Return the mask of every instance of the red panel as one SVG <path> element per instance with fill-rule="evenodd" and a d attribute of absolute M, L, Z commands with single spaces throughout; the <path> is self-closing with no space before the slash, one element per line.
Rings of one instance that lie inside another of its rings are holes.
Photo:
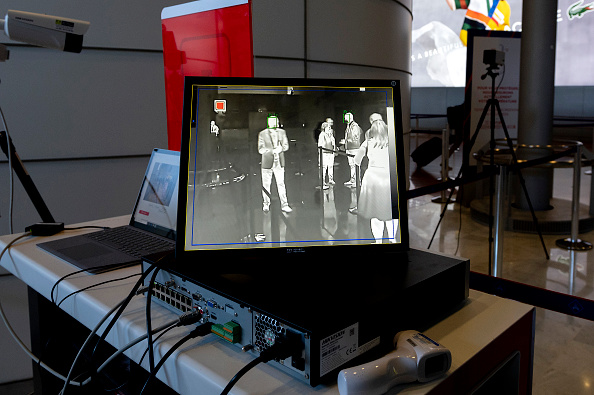
<path fill-rule="evenodd" d="M 170 150 L 180 150 L 181 137 L 184 75 L 253 77 L 253 58 L 251 16 L 251 4 L 249 3 L 162 19 L 162 30 L 164 57 L 168 144 Z"/>

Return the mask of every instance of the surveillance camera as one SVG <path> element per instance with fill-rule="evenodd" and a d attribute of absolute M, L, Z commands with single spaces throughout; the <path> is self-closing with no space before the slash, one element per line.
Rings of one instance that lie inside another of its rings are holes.
<path fill-rule="evenodd" d="M 8 10 L 5 19 L 0 21 L 0 28 L 3 28 L 6 35 L 12 40 L 18 41 L 33 45 L 49 48 L 62 50 L 68 52 L 80 53 L 82 49 L 83 36 L 88 30 L 90 23 L 85 21 L 21 11 Z"/>
<path fill-rule="evenodd" d="M 504 52 L 492 49 L 493 50 L 484 50 L 483 55 L 483 63 L 487 65 L 491 65 L 493 67 L 503 66 L 505 62 L 505 54 Z"/>

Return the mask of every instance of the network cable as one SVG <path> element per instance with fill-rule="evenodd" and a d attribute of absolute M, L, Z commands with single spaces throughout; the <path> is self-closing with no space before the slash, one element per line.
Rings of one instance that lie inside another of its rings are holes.
<path fill-rule="evenodd" d="M 84 349 L 103 324 L 115 310 L 119 308 L 125 301 L 125 299 L 117 304 L 106 314 L 104 316 L 97 324 L 91 332 L 79 350 L 72 364 L 67 377 L 65 381 L 65 384 L 60 394 L 63 394 L 69 382 L 75 366 Z"/>
<path fill-rule="evenodd" d="M 91 360 L 93 360 L 96 351 L 99 346 L 105 339 L 123 312 L 130 302 L 132 298 L 140 287 L 147 275 L 155 269 L 156 264 L 154 264 L 146 270 L 141 276 L 132 289 L 107 326 L 100 337 L 97 341 L 93 350 L 91 354 Z"/>
<path fill-rule="evenodd" d="M 171 326 L 163 331 L 152 341 L 155 342 L 171 330 L 177 327 L 185 325 L 185 326 L 195 324 L 201 319 L 202 315 L 198 310 L 195 310 L 183 313 L 180 317 L 180 323 Z M 144 359 L 148 352 L 148 346 L 138 362 L 138 365 L 141 365 Z"/>
<path fill-rule="evenodd" d="M 72 364 L 69 372 L 67 377 L 70 378 L 74 370 L 76 364 L 83 351 L 95 335 L 106 320 L 119 308 L 126 302 L 126 298 L 114 306 L 99 322 L 91 332 L 81 347 Z M 64 394 L 66 390 L 69 380 L 67 380 L 60 394 Z M 90 383 L 90 378 L 79 384 L 84 385 Z M 143 293 L 146 289 L 141 289 L 136 292 L 137 295 Z M 137 343 L 131 344 L 133 345 Z M 138 340 L 141 341 L 142 339 Z"/>
<path fill-rule="evenodd" d="M 161 337 L 168 333 L 168 332 L 176 327 L 177 326 L 173 325 L 163 331 L 154 339 L 153 340 L 154 343 L 158 341 Z M 139 361 L 138 360 L 138 365 L 142 365 L 142 363 L 149 350 L 149 348 L 147 347 L 141 357 Z"/>
<path fill-rule="evenodd" d="M 50 299 L 53 304 L 56 304 L 57 301 L 54 298 L 54 294 L 59 284 L 67 278 L 78 274 L 88 272 L 88 269 L 81 269 L 83 270 L 78 270 L 67 274 L 62 277 L 55 282 L 50 292 Z M 104 273 L 126 267 L 130 266 L 126 263 L 127 264 L 115 265 L 105 265 L 96 267 L 94 270 L 98 270 Z"/>
<path fill-rule="evenodd" d="M 96 326 L 86 340 L 75 358 L 67 377 L 62 375 L 40 360 L 24 343 L 18 336 L 10 324 L 0 302 L 0 316 L 12 337 L 23 350 L 34 362 L 54 376 L 65 382 L 64 386 L 60 394 L 64 394 L 68 385 L 82 386 L 87 384 L 91 381 L 92 375 L 83 382 L 76 381 L 72 381 L 71 378 L 75 365 L 83 350 L 106 320 L 117 310 L 116 314 L 112 319 L 95 346 L 94 353 L 97 347 L 105 338 L 125 308 L 129 303 L 133 296 L 146 292 L 147 287 L 140 288 L 140 286 L 147 275 L 156 268 L 158 263 L 166 257 L 163 257 L 146 270 L 141 276 L 128 296 L 109 311 Z M 129 348 L 148 337 L 148 335 L 143 335 L 117 352 L 91 374 L 94 374 L 100 371 L 117 356 Z M 0 261 L 9 248 L 18 241 L 33 234 L 30 230 L 10 241 L 0 252 Z M 157 333 L 166 329 L 172 326 L 177 326 L 182 319 L 180 318 L 154 330 L 152 333 Z M 182 316 L 185 322 L 194 323 L 198 320 L 190 314 L 186 314 Z M 78 271 L 65 276 L 55 284 L 52 290 L 51 297 L 53 302 L 53 293 L 58 283 L 65 278 L 71 275 L 82 272 Z M 79 292 L 78 291 L 69 295 L 60 302 L 60 304 L 67 298 L 72 295 Z M 92 286 L 100 285 L 99 283 Z M 109 282 L 118 280 L 110 280 Z M 195 329 L 192 333 L 196 333 Z"/>
<path fill-rule="evenodd" d="M 53 375 L 61 380 L 65 381 L 65 388 L 69 384 L 77 386 L 82 386 L 81 382 L 70 381 L 71 371 L 68 378 L 57 372 L 43 362 L 26 346 L 13 329 L 8 320 L 0 302 L 0 315 L 10 334 L 17 343 L 33 361 Z M 99 324 L 94 332 L 96 332 L 105 321 L 114 311 L 118 310 L 116 314 L 112 319 L 100 338 L 95 347 L 95 351 L 97 346 L 103 341 L 125 308 L 129 303 L 133 296 L 137 295 L 141 284 L 145 277 L 155 269 L 160 260 L 156 262 L 143 273 L 128 296 L 121 302 L 116 305 L 104 318 Z M 0 253 L 0 261 L 6 251 L 19 240 L 32 235 L 32 231 L 28 231 L 9 242 Z M 89 337 L 81 349 L 84 348 L 92 336 Z M 56 283 L 52 289 L 52 298 Z"/>
<path fill-rule="evenodd" d="M 184 313 L 176 319 L 153 330 L 152 330 L 151 334 L 154 334 L 167 331 L 176 327 L 191 325 L 195 324 L 201 317 L 201 313 L 197 311 Z M 133 346 L 137 344 L 141 341 L 148 338 L 148 333 L 139 337 L 125 346 L 120 349 L 115 353 L 98 368 L 98 372 L 102 370 L 114 359 L 122 353 Z"/>
<path fill-rule="evenodd" d="M 108 280 L 93 284 L 86 287 L 80 289 L 76 291 L 72 292 L 66 296 L 58 303 L 57 302 L 57 307 L 61 307 L 59 306 L 67 299 L 72 296 L 90 289 L 96 287 L 114 282 L 121 281 L 134 277 L 139 276 L 142 274 L 140 273 L 136 273 L 131 275 L 115 279 Z"/>
<path fill-rule="evenodd" d="M 78 274 L 85 272 L 85 270 L 78 270 L 65 275 L 55 282 L 50 292 L 50 299 L 52 303 L 52 304 L 56 304 L 57 301 L 54 298 L 54 292 L 57 288 L 59 284 L 67 278 L 72 276 Z"/>
<path fill-rule="evenodd" d="M 143 272 L 141 276 L 130 292 L 126 299 L 107 326 L 105 330 L 102 334 L 100 338 L 97 342 L 91 354 L 91 360 L 93 359 L 96 351 L 100 344 L 104 341 L 108 334 L 115 324 L 129 303 L 132 298 L 140 287 L 146 277 L 154 270 L 158 267 L 164 259 L 172 256 L 168 254 L 163 256 L 151 265 L 147 270 Z"/>
<path fill-rule="evenodd" d="M 147 346 L 149 358 L 149 371 L 152 371 L 154 368 L 154 360 L 153 339 L 151 333 L 151 328 L 152 324 L 151 313 L 152 288 L 156 278 L 160 269 L 156 268 L 154 271 L 148 284 L 147 296 L 146 301 L 145 311 L 147 332 L 148 336 L 147 341 Z"/>
<path fill-rule="evenodd" d="M 4 323 L 10 334 L 16 342 L 21 348 L 34 362 L 54 376 L 62 380 L 67 382 L 68 379 L 41 361 L 23 342 L 18 336 L 10 324 L 6 316 L 1 303 L 0 304 L 0 315 Z M 6 245 L 0 253 L 0 261 L 6 251 L 19 240 L 23 238 L 31 235 L 31 233 L 29 232 L 15 238 Z M 72 385 L 80 386 L 81 383 L 77 382 L 71 382 Z"/>
<path fill-rule="evenodd" d="M 196 323 L 201 318 L 201 314 L 197 311 L 182 314 L 181 316 L 153 330 L 152 334 L 158 333 L 176 327 L 184 325 L 190 325 Z M 81 347 L 71 367 L 68 378 L 72 373 L 80 355 L 91 339 L 97 332 L 100 327 L 114 311 L 122 305 L 125 301 L 125 299 L 109 311 L 90 334 Z M 98 368 L 97 368 L 95 373 L 101 372 L 107 365 L 124 352 L 135 345 L 144 340 L 149 336 L 145 334 L 138 337 L 123 347 L 119 349 L 114 353 Z M 87 385 L 92 379 L 88 378 L 80 384 L 83 385 Z M 65 385 L 60 394 L 64 395 L 67 385 Z M 146 292 L 146 288 L 137 292 L 137 294 Z"/>
<path fill-rule="evenodd" d="M 46 364 L 29 349 L 18 336 L 10 324 L 0 302 L 0 315 L 4 323 L 12 337 L 21 348 L 36 364 L 44 369 L 57 378 L 64 381 L 69 384 L 79 386 L 83 384 L 79 382 L 70 381 L 70 374 L 67 378 L 54 370 Z M 6 245 L 0 253 L 0 261 L 7 250 L 19 240 L 28 236 L 32 236 L 30 231 L 15 238 Z M 112 314 L 115 308 L 107 314 L 100 322 L 95 329 L 98 329 L 103 322 Z M 120 306 L 122 302 L 120 302 L 116 307 L 116 308 Z"/>
<path fill-rule="evenodd" d="M 212 322 L 207 322 L 197 327 L 188 334 L 181 339 L 168 350 L 160 360 L 153 370 L 151 370 L 150 374 L 145 383 L 140 393 L 142 395 L 144 391 L 148 386 L 167 359 L 180 347 L 189 340 L 199 336 L 204 336 L 211 333 Z"/>

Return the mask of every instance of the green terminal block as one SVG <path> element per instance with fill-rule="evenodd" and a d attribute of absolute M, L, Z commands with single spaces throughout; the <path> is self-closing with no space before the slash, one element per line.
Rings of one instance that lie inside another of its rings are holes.
<path fill-rule="evenodd" d="M 231 321 L 223 325 L 221 324 L 214 324 L 211 328 L 211 332 L 231 343 L 236 343 L 240 341 L 241 335 L 241 327 L 237 322 Z"/>

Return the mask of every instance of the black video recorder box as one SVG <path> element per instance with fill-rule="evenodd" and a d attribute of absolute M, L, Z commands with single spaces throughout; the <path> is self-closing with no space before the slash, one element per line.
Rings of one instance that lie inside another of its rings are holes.
<path fill-rule="evenodd" d="M 213 322 L 213 332 L 224 341 L 257 355 L 280 338 L 290 336 L 299 340 L 302 348 L 286 360 L 269 362 L 289 374 L 313 386 L 327 380 L 335 380 L 339 370 L 380 356 L 391 350 L 394 335 L 399 331 L 412 329 L 422 331 L 444 318 L 462 305 L 469 293 L 469 260 L 412 249 L 407 252 L 400 252 L 383 256 L 379 263 L 345 261 L 343 265 L 324 265 L 320 263 L 258 266 L 258 270 L 248 267 L 241 271 L 213 273 L 199 263 L 191 264 L 171 261 L 160 267 L 153 286 L 153 300 L 176 311 L 199 309 L 205 314 L 203 320 Z M 147 270 L 159 257 L 148 257 L 143 260 L 143 270 Z"/>

